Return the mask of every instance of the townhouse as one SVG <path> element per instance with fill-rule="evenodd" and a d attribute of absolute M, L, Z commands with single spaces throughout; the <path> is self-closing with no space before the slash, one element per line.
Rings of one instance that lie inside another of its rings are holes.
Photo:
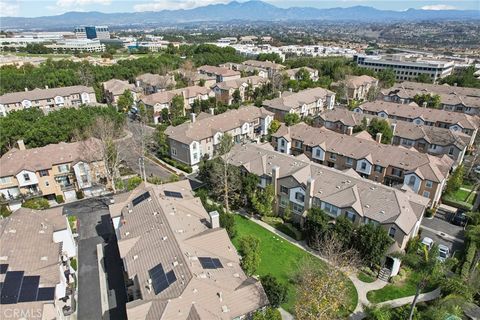
<path fill-rule="evenodd" d="M 255 75 L 257 75 L 264 78 L 268 78 L 268 72 L 265 68 L 251 66 L 238 63 L 224 63 L 226 64 L 221 64 L 220 67 L 228 68 L 228 69 L 241 72 L 242 74 L 246 74 L 250 76 Z"/>
<path fill-rule="evenodd" d="M 301 123 L 290 127 L 282 126 L 272 137 L 272 145 L 278 152 L 296 155 L 304 154 L 312 161 L 341 170 L 353 169 L 362 177 L 387 185 L 411 190 L 431 200 L 432 207 L 436 205 L 439 200 L 454 161 L 447 156 L 439 157 L 396 146 L 381 144 L 381 133 L 377 134 L 376 140 L 372 139 L 368 133 L 364 132 L 358 135 L 345 135 L 323 128 L 317 128 Z"/>
<path fill-rule="evenodd" d="M 274 62 L 268 61 L 248 60 L 243 62 L 243 65 L 262 69 L 267 70 L 268 76 L 268 78 L 272 79 L 277 73 L 279 73 L 286 68 L 284 65 L 278 64 Z"/>
<path fill-rule="evenodd" d="M 104 93 L 105 101 L 110 104 L 116 105 L 121 95 L 126 91 L 130 91 L 135 102 L 137 99 L 137 89 L 134 84 L 130 84 L 127 80 L 112 79 L 102 83 Z"/>
<path fill-rule="evenodd" d="M 285 72 L 289 80 L 299 80 L 297 75 L 299 71 L 304 70 L 309 74 L 311 80 L 316 81 L 318 80 L 318 70 L 308 67 L 303 67 L 299 68 L 295 68 L 286 70 Z"/>
<path fill-rule="evenodd" d="M 221 102 L 227 105 L 231 105 L 233 103 L 234 93 L 237 89 L 240 94 L 240 102 L 242 102 L 251 97 L 251 96 L 256 88 L 260 88 L 269 82 L 269 80 L 260 76 L 252 76 L 248 77 L 215 83 L 211 88 L 215 94 L 216 102 Z"/>
<path fill-rule="evenodd" d="M 156 74 L 146 73 L 138 76 L 135 79 L 136 86 L 142 89 L 144 94 L 147 95 L 175 88 L 176 83 L 174 75 L 162 75 Z"/>
<path fill-rule="evenodd" d="M 428 108 L 423 108 L 414 103 L 402 104 L 377 100 L 372 102 L 367 102 L 355 108 L 353 111 L 357 113 L 375 115 L 387 119 L 387 118 L 402 121 L 412 122 L 418 125 L 434 126 L 436 127 L 447 128 L 454 131 L 460 131 L 470 136 L 471 138 L 469 145 L 473 145 L 480 123 L 480 118 L 476 116 L 472 116 L 461 113 Z"/>
<path fill-rule="evenodd" d="M 335 93 L 329 90 L 318 87 L 305 90 L 296 93 L 287 91 L 280 94 L 280 97 L 273 99 L 264 101 L 263 106 L 268 110 L 275 113 L 275 119 L 282 121 L 284 121 L 285 116 L 290 113 L 296 113 L 301 117 L 314 116 L 326 109 L 332 109 L 335 102 Z"/>
<path fill-rule="evenodd" d="M 41 196 L 54 201 L 56 196 L 62 196 L 66 200 L 77 199 L 76 192 L 83 192 L 86 197 L 104 190 L 106 185 L 105 166 L 100 152 L 91 152 L 99 147 L 100 141 L 92 138 L 85 141 L 69 143 L 62 142 L 57 144 L 52 144 L 42 147 L 29 149 L 25 148 L 23 141 L 19 140 L 18 147 L 10 150 L 0 158 L 0 195 L 7 200 L 13 200 L 24 198 Z"/>
<path fill-rule="evenodd" d="M 362 178 L 352 170 L 344 172 L 309 161 L 303 155 L 297 157 L 276 152 L 270 145 L 247 144 L 235 146 L 229 155 L 232 164 L 241 168 L 242 172 L 256 174 L 260 179 L 259 187 L 264 187 L 268 184 L 272 184 L 276 193 L 275 209 L 281 216 L 288 205 L 291 209 L 294 220 L 301 223 L 305 220 L 306 212 L 313 207 L 318 207 L 322 209 L 333 219 L 344 216 L 355 223 L 371 223 L 382 226 L 395 241 L 390 251 L 396 251 L 404 249 L 408 240 L 416 236 L 425 211 L 430 200 L 409 191 L 403 191 L 370 181 Z"/>
<path fill-rule="evenodd" d="M 263 108 L 258 108 L 254 106 L 246 106 L 217 115 L 201 113 L 197 116 L 191 113 L 191 122 L 186 123 L 176 126 L 171 126 L 166 129 L 165 133 L 168 138 L 170 157 L 185 164 L 196 168 L 204 156 L 211 158 L 215 156 L 217 147 L 220 142 L 223 135 L 227 133 L 231 135 L 236 143 L 240 143 L 258 139 L 268 134 L 268 130 L 273 119 L 273 114 Z"/>
<path fill-rule="evenodd" d="M 358 101 L 362 101 L 367 100 L 369 91 L 371 90 L 376 90 L 378 86 L 378 79 L 367 75 L 363 75 L 359 76 L 347 76 L 345 80 L 333 83 L 331 88 L 338 88 L 344 86 L 346 90 L 345 94 L 347 99 L 353 99 Z M 337 97 L 340 99 L 345 100 L 344 97 Z"/>
<path fill-rule="evenodd" d="M 69 319 L 71 314 L 76 310 L 73 296 L 75 283 L 74 276 L 75 271 L 70 265 L 71 259 L 75 257 L 77 250 L 67 218 L 63 213 L 63 208 L 58 207 L 40 211 L 22 208 L 14 212 L 8 217 L 0 219 L 0 259 L 1 305 L 2 319 Z"/>
<path fill-rule="evenodd" d="M 191 108 L 196 100 L 208 100 L 213 94 L 210 88 L 198 86 L 191 86 L 183 88 L 167 91 L 159 92 L 145 96 L 140 100 L 146 107 L 152 109 L 153 112 L 154 122 L 156 125 L 161 119 L 161 111 L 164 109 L 170 109 L 174 96 L 181 96 L 184 101 L 184 114 L 186 114 Z"/>
<path fill-rule="evenodd" d="M 9 93 L 0 96 L 0 116 L 5 116 L 12 111 L 30 108 L 39 108 L 46 112 L 65 107 L 77 107 L 81 105 L 85 105 L 96 104 L 97 102 L 94 89 L 92 87 L 80 86 L 74 86 L 54 88 L 49 88 L 46 85 L 45 89 L 41 89 L 37 88 L 33 90 L 29 90 L 25 87 L 25 91 Z"/>
<path fill-rule="evenodd" d="M 480 115 L 480 89 L 476 88 L 459 87 L 455 86 L 421 83 L 405 81 L 400 83 L 397 83 L 392 87 L 381 91 L 382 96 L 385 101 L 390 101 L 398 103 L 407 103 L 414 102 L 415 95 L 420 95 L 427 94 L 440 96 L 440 102 L 442 110 L 465 113 L 471 115 Z"/>
<path fill-rule="evenodd" d="M 199 198 L 195 198 L 189 183 L 185 180 L 179 182 L 156 186 L 143 184 L 125 196 L 117 197 L 109 209 L 117 235 L 120 255 L 123 260 L 127 296 L 126 311 L 128 319 L 148 320 L 179 319 L 183 320 L 202 319 L 249 319 L 255 311 L 268 305 L 268 300 L 259 280 L 246 276 L 241 267 L 239 256 L 225 229 L 220 227 L 219 213 L 215 211 L 207 213 Z"/>
<path fill-rule="evenodd" d="M 455 162 L 455 166 L 461 164 L 471 141 L 471 137 L 460 131 L 454 131 L 446 128 L 418 125 L 411 122 L 401 121 L 386 119 L 390 123 L 393 133 L 393 137 L 391 143 L 395 145 L 401 145 L 407 148 L 414 147 L 417 151 L 441 156 L 445 154 L 452 158 Z M 365 121 L 368 126 L 372 118 L 380 118 L 372 115 L 356 113 L 342 108 L 336 108 L 331 110 L 327 110 L 319 115 L 315 120 L 316 126 L 323 126 L 328 129 L 345 134 L 351 134 Z"/>
<path fill-rule="evenodd" d="M 212 77 L 213 75 L 216 79 L 216 82 L 220 82 L 237 79 L 241 78 L 241 73 L 238 71 L 233 70 L 226 68 L 214 66 L 205 65 L 198 68 L 197 71 L 199 74 L 203 74 Z"/>

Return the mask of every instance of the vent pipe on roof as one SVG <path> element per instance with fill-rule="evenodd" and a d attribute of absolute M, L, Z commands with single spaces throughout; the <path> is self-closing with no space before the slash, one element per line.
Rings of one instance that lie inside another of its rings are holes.
<path fill-rule="evenodd" d="M 195 123 L 196 119 L 196 115 L 193 111 L 191 114 L 190 112 L 190 117 L 191 123 Z"/>
<path fill-rule="evenodd" d="M 219 228 L 220 226 L 219 218 L 219 214 L 218 211 L 211 211 L 213 212 L 209 212 L 210 222 L 210 227 L 213 229 Z"/>

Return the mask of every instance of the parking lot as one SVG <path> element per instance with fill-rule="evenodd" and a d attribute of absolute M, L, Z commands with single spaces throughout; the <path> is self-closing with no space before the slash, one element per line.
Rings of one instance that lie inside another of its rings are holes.
<path fill-rule="evenodd" d="M 443 244 L 450 248 L 451 255 L 454 255 L 456 251 L 463 250 L 464 245 L 465 233 L 463 227 L 457 226 L 449 222 L 453 219 L 453 214 L 438 208 L 437 212 L 433 218 L 423 218 L 421 226 L 421 238 L 428 237 L 432 239 L 437 244 Z"/>

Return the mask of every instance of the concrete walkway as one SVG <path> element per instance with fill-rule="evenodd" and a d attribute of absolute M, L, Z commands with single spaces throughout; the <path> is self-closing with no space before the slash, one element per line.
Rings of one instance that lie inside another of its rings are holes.
<path fill-rule="evenodd" d="M 279 308 L 278 309 L 281 315 L 282 319 L 283 320 L 294 320 L 294 319 L 293 315 L 288 312 L 282 308 L 281 307 Z"/>

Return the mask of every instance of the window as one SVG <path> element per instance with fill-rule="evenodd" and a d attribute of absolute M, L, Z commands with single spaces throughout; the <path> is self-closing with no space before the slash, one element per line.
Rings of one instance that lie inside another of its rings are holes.
<path fill-rule="evenodd" d="M 427 180 L 426 181 L 426 185 L 425 183 L 426 187 L 427 188 L 432 188 L 433 186 L 433 181 Z"/>
<path fill-rule="evenodd" d="M 48 187 L 49 186 L 49 182 L 47 181 L 45 181 L 45 186 Z"/>
<path fill-rule="evenodd" d="M 296 204 L 297 203 L 292 203 L 292 208 L 295 213 L 297 213 L 302 214 L 304 210 L 304 206 Z"/>
<path fill-rule="evenodd" d="M 361 165 L 361 170 L 366 170 L 367 166 L 366 162 L 362 162 Z"/>
<path fill-rule="evenodd" d="M 302 147 L 302 142 L 300 141 L 296 141 L 295 143 L 295 147 L 299 149 L 303 148 Z"/>
<path fill-rule="evenodd" d="M 383 171 L 383 167 L 378 165 L 375 165 L 375 170 L 374 168 L 375 172 L 382 173 Z"/>
<path fill-rule="evenodd" d="M 283 148 L 285 145 L 285 140 L 283 139 L 280 140 L 280 144 Z"/>
<path fill-rule="evenodd" d="M 355 222 L 356 217 L 355 213 L 348 211 L 346 213 L 347 220 L 348 219 L 353 222 Z"/>
<path fill-rule="evenodd" d="M 289 204 L 289 199 L 286 197 L 281 197 L 280 200 L 280 206 L 284 208 L 288 206 Z"/>
<path fill-rule="evenodd" d="M 325 202 L 325 206 L 324 209 L 326 212 L 331 214 L 335 216 L 338 216 L 338 211 L 339 209 L 337 207 Z"/>
<path fill-rule="evenodd" d="M 298 192 L 296 192 L 295 197 L 295 199 L 301 202 L 304 202 L 305 198 L 305 197 L 302 193 Z"/>
<path fill-rule="evenodd" d="M 389 232 L 389 236 L 393 238 L 394 238 L 396 230 L 396 228 L 392 227 L 390 227 Z"/>
<path fill-rule="evenodd" d="M 409 177 L 408 184 L 410 186 L 414 186 L 416 181 L 416 177 L 412 175 L 412 176 Z"/>
<path fill-rule="evenodd" d="M 429 198 L 430 196 L 430 192 L 428 191 L 424 191 L 423 194 L 424 197 Z"/>
<path fill-rule="evenodd" d="M 450 147 L 448 154 L 451 155 L 455 154 L 454 153 L 454 147 Z"/>
<path fill-rule="evenodd" d="M 11 177 L 1 177 L 0 180 L 0 184 L 5 184 L 10 183 L 11 179 Z"/>
<path fill-rule="evenodd" d="M 176 148 L 171 148 L 171 152 L 173 156 L 174 154 L 176 156 L 177 155 L 177 151 Z"/>
<path fill-rule="evenodd" d="M 193 143 L 192 148 L 194 150 L 198 149 L 197 148 L 197 144 L 195 143 Z"/>
<path fill-rule="evenodd" d="M 25 181 L 30 181 L 30 178 L 28 173 L 25 173 L 24 175 L 23 173 L 23 177 Z"/>
<path fill-rule="evenodd" d="M 346 163 L 348 166 L 352 166 L 353 164 L 353 159 L 349 157 L 346 157 Z"/>
<path fill-rule="evenodd" d="M 332 153 L 330 155 L 330 159 L 332 160 L 336 160 L 336 154 Z"/>
<path fill-rule="evenodd" d="M 321 157 L 321 150 L 320 149 L 316 149 L 315 155 L 317 156 L 315 157 Z"/>
<path fill-rule="evenodd" d="M 198 160 L 198 154 L 196 153 L 193 154 L 193 159 L 196 160 Z"/>
<path fill-rule="evenodd" d="M 392 175 L 399 177 L 401 177 L 402 174 L 402 170 L 401 170 L 397 168 L 392 168 Z"/>
<path fill-rule="evenodd" d="M 39 173 L 40 177 L 48 176 L 49 175 L 48 170 L 40 170 Z"/>
<path fill-rule="evenodd" d="M 280 192 L 286 194 L 288 194 L 288 188 L 284 186 L 280 186 Z"/>
<path fill-rule="evenodd" d="M 68 172 L 69 170 L 69 165 L 67 164 L 63 164 L 65 165 L 59 165 L 58 168 L 59 172 L 64 173 L 64 172 Z"/>

